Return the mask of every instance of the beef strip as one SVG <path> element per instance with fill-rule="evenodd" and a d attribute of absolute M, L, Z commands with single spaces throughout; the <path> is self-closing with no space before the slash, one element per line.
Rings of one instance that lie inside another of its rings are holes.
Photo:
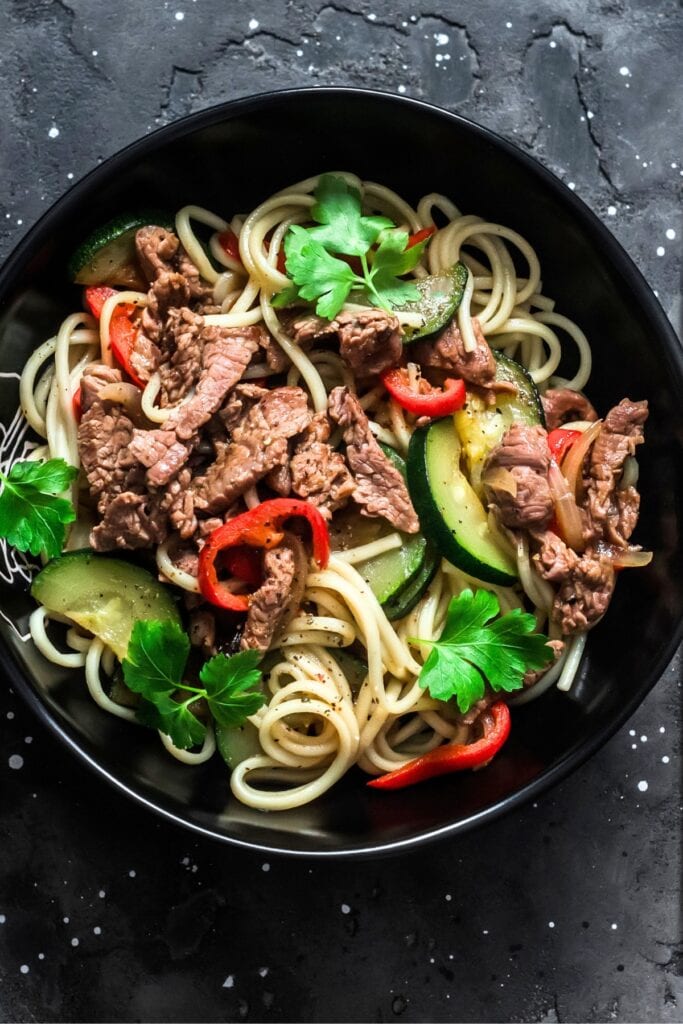
<path fill-rule="evenodd" d="M 361 513 L 371 517 L 382 516 L 399 529 L 408 533 L 416 533 L 419 529 L 419 522 L 413 507 L 404 481 L 399 471 L 392 464 L 379 446 L 370 429 L 368 419 L 357 398 L 344 387 L 336 387 L 329 396 L 329 413 L 332 419 L 343 428 L 347 460 L 355 479 L 354 500 L 361 508 Z"/>
<path fill-rule="evenodd" d="M 300 609 L 305 589 L 310 559 L 307 551 L 299 537 L 286 531 L 280 546 L 264 553 L 262 567 L 264 578 L 262 585 L 251 596 L 245 628 L 241 640 L 242 649 L 257 649 L 265 652 L 280 636 Z"/>
<path fill-rule="evenodd" d="M 265 393 L 248 411 L 241 421 L 231 417 L 232 429 L 231 441 L 203 476 L 195 479 L 195 507 L 209 513 L 218 513 L 224 510 L 249 488 L 271 471 L 289 462 L 288 440 L 305 430 L 311 418 L 306 393 L 299 387 L 282 387 Z"/>
<path fill-rule="evenodd" d="M 563 635 L 571 635 L 587 630 L 597 623 L 607 609 L 614 589 L 615 575 L 610 554 L 590 547 L 580 555 L 568 548 L 556 534 L 549 530 L 535 535 L 535 545 L 538 549 L 534 557 L 534 561 L 541 576 L 551 582 L 560 585 L 553 602 L 552 618 L 560 624 Z"/>
<path fill-rule="evenodd" d="M 93 548 L 97 551 L 111 550 L 115 548 L 134 549 L 150 547 L 162 543 L 167 537 L 167 517 L 154 495 L 125 491 L 112 498 L 101 511 L 101 521 L 91 532 L 90 540 Z"/>
<path fill-rule="evenodd" d="M 550 388 L 542 396 L 542 402 L 548 431 L 556 429 L 571 420 L 584 420 L 595 422 L 598 418 L 597 413 L 588 399 L 582 393 L 566 388 Z"/>
<path fill-rule="evenodd" d="M 164 329 L 159 365 L 161 383 L 160 406 L 174 405 L 184 398 L 199 379 L 202 366 L 203 336 L 204 324 L 203 317 L 195 313 L 187 307 L 169 309 Z"/>
<path fill-rule="evenodd" d="M 398 365 L 403 353 L 402 333 L 398 319 L 384 310 L 376 308 L 368 308 L 358 311 L 340 312 L 333 321 L 326 321 L 318 317 L 305 317 L 295 320 L 291 327 L 294 341 L 301 346 L 313 341 L 335 338 L 338 342 L 341 356 L 351 369 L 358 380 L 366 380 L 377 376 L 384 370 Z"/>
<path fill-rule="evenodd" d="M 515 423 L 506 432 L 500 444 L 491 450 L 485 463 L 482 477 L 487 500 L 496 510 L 502 523 L 511 529 L 546 526 L 552 516 L 553 504 L 548 481 L 550 458 L 546 431 L 541 427 Z"/>
<path fill-rule="evenodd" d="M 605 418 L 601 431 L 591 449 L 586 482 L 586 508 L 588 519 L 587 535 L 589 539 L 601 539 L 622 548 L 626 547 L 637 522 L 639 507 L 639 495 L 634 486 L 619 489 L 626 459 L 634 454 L 637 446 L 644 441 L 643 427 L 648 415 L 648 401 L 633 402 L 624 398 L 618 405 L 611 409 Z"/>
<path fill-rule="evenodd" d="M 332 513 L 345 506 L 355 489 L 356 485 L 342 455 L 334 450 L 328 443 L 331 428 L 327 415 L 323 412 L 315 415 L 299 443 L 291 460 L 292 489 L 294 493 L 315 505 L 326 519 L 331 519 Z"/>
<path fill-rule="evenodd" d="M 226 328 L 209 326 L 202 328 L 202 369 L 195 392 L 188 400 L 173 409 L 162 428 L 149 431 L 136 431 L 131 446 L 131 451 L 148 470 L 146 477 L 148 484 L 158 487 L 166 485 L 186 462 L 197 440 L 197 432 L 219 409 L 226 395 L 239 380 L 257 347 L 253 328 Z"/>
<path fill-rule="evenodd" d="M 471 320 L 477 344 L 472 352 L 466 352 L 463 339 L 455 317 L 435 339 L 427 339 L 413 343 L 410 347 L 410 357 L 423 368 L 442 370 L 461 378 L 470 384 L 484 388 L 499 390 L 511 390 L 509 385 L 503 386 L 495 381 L 496 363 L 492 352 L 481 330 L 480 323 L 475 317 Z"/>

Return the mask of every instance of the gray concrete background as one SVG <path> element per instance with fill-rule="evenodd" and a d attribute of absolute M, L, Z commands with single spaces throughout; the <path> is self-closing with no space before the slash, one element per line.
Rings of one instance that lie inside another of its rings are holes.
<path fill-rule="evenodd" d="M 0 691 L 0 1020 L 436 1020 L 575 1021 L 683 1020 L 680 872 L 681 811 L 679 658 L 626 727 L 592 761 L 540 802 L 464 839 L 394 862 L 312 866 L 233 853 L 156 822 L 88 776 L 41 728 L 12 692 Z M 674 325 L 680 330 L 683 161 L 683 13 L 674 0 L 496 2 L 264 0 L 238 4 L 227 0 L 0 0 L 0 256 L 5 256 L 48 206 L 94 165 L 139 136 L 187 113 L 236 96 L 293 85 L 360 84 L 427 99 L 474 118 L 532 152 L 580 194 L 618 237 L 655 289 Z"/>

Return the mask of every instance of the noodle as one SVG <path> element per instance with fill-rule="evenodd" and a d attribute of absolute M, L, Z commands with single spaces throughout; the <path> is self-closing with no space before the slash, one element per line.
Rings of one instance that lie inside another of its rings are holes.
<path fill-rule="evenodd" d="M 438 639 L 443 629 L 450 600 L 478 582 L 445 560 L 415 607 L 400 621 L 391 623 L 361 573 L 363 562 L 404 546 L 402 534 L 395 533 L 333 553 L 326 568 L 309 572 L 300 610 L 271 647 L 266 681 L 270 701 L 248 720 L 261 749 L 235 766 L 229 783 L 235 797 L 250 806 L 272 811 L 293 808 L 320 797 L 354 764 L 373 775 L 392 770 L 445 741 L 466 742 L 471 730 L 419 686 L 418 677 L 431 646 L 409 638 Z M 554 310 L 554 301 L 543 294 L 539 259 L 527 240 L 508 227 L 461 213 L 449 198 L 433 193 L 422 197 L 414 208 L 389 188 L 344 172 L 340 176 L 361 191 L 364 212 L 386 214 L 410 233 L 431 226 L 436 212 L 441 223 L 414 274 L 418 278 L 443 271 L 461 259 L 469 270 L 457 319 L 466 352 L 477 346 L 473 317 L 491 345 L 525 364 L 535 384 L 583 389 L 591 373 L 591 349 L 580 327 Z M 339 384 L 357 392 L 352 371 L 335 351 L 300 348 L 270 300 L 291 282 L 277 265 L 288 227 L 308 221 L 318 180 L 316 175 L 270 197 L 251 213 L 227 221 L 211 211 L 189 204 L 176 213 L 176 233 L 221 311 L 205 314 L 206 325 L 241 328 L 263 323 L 288 360 L 286 384 L 304 388 L 316 413 L 327 409 L 329 392 Z M 145 308 L 148 296 L 128 289 L 106 299 L 98 326 L 88 313 L 76 313 L 66 318 L 55 336 L 39 346 L 26 363 L 20 382 L 21 410 L 33 430 L 46 442 L 33 457 L 60 457 L 79 467 L 77 424 L 72 402 L 85 366 L 96 359 L 114 366 L 110 335 L 111 316 L 122 302 Z M 39 606 L 30 617 L 30 632 L 36 646 L 49 661 L 65 668 L 84 668 L 87 689 L 100 708 L 127 721 L 136 721 L 134 708 L 122 706 L 108 695 L 104 679 L 113 672 L 114 657 L 101 640 L 69 628 L 63 651 L 47 634 L 50 620 L 67 621 Z M 516 560 L 520 583 L 514 587 L 486 586 L 497 595 L 502 611 L 531 606 L 540 626 L 549 619 L 555 590 L 535 572 L 525 537 L 511 539 L 491 523 L 492 534 Z M 378 385 L 358 395 L 375 437 L 406 455 L 413 430 L 403 409 Z M 578 668 L 586 641 L 585 634 L 572 638 L 557 661 L 536 684 L 509 699 L 514 707 L 536 698 L 553 685 L 568 691 Z M 191 596 L 200 593 L 197 577 L 173 561 L 180 537 L 175 533 L 155 549 L 160 577 Z M 163 382 L 156 372 L 143 389 L 140 408 L 149 423 L 162 426 L 171 412 L 192 397 L 192 391 L 175 406 L 158 404 Z M 164 734 L 159 735 L 166 750 L 186 766 L 207 762 L 217 747 L 211 726 L 199 751 L 180 750 Z M 362 646 L 365 678 L 350 680 L 339 649 Z M 578 356 L 578 368 L 570 381 L 556 376 L 566 335 Z M 244 380 L 268 378 L 277 373 L 265 361 L 249 365 Z M 230 229 L 238 238 L 239 260 L 221 244 L 220 235 Z M 246 507 L 254 508 L 262 501 L 256 485 L 243 494 Z M 75 542 L 89 524 L 84 513 L 72 533 Z M 527 267 L 518 276 L 510 249 L 521 255 Z M 420 326 L 418 314 L 401 313 L 403 325 Z M 208 254 L 195 226 L 210 230 Z M 638 471 L 629 465 L 630 480 Z"/>

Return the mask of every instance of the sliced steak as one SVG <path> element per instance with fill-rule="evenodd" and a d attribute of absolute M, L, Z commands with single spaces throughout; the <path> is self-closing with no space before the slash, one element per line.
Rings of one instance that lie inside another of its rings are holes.
<path fill-rule="evenodd" d="M 305 430 L 311 418 L 306 393 L 299 387 L 283 387 L 265 393 L 248 411 L 242 420 L 233 423 L 231 441 L 203 476 L 195 479 L 195 506 L 205 512 L 218 513 L 229 507 L 236 499 L 273 469 L 289 462 L 288 440 Z"/>
<path fill-rule="evenodd" d="M 382 516 L 399 529 L 408 533 L 419 532 L 419 522 L 413 507 L 403 478 L 380 448 L 370 429 L 368 419 L 357 398 L 346 387 L 336 387 L 329 396 L 329 413 L 332 419 L 343 428 L 347 460 L 355 479 L 354 499 L 361 508 L 361 513 L 371 517 Z"/>
<path fill-rule="evenodd" d="M 202 364 L 204 322 L 202 317 L 186 307 L 169 309 L 164 329 L 158 366 L 161 380 L 160 406 L 174 405 L 186 396 L 199 380 Z"/>
<path fill-rule="evenodd" d="M 410 348 L 411 358 L 423 368 L 442 370 L 463 379 L 470 384 L 485 388 L 495 387 L 496 363 L 493 354 L 483 334 L 478 319 L 472 318 L 472 324 L 477 344 L 472 352 L 466 352 L 463 339 L 455 318 L 446 327 L 436 339 L 427 339 L 413 343 Z"/>
<path fill-rule="evenodd" d="M 305 585 L 308 560 L 304 552 L 302 561 L 299 553 L 303 550 L 301 543 L 295 537 L 298 547 L 291 543 L 284 543 L 276 548 L 266 551 L 263 558 L 264 581 L 251 597 L 245 628 L 241 640 L 241 649 L 268 650 L 275 637 L 281 633 L 298 609 Z"/>
<path fill-rule="evenodd" d="M 297 319 L 292 324 L 291 329 L 294 341 L 298 344 L 304 346 L 314 341 L 336 339 L 339 343 L 340 354 L 359 380 L 366 380 L 377 376 L 384 370 L 398 365 L 403 353 L 402 332 L 398 319 L 393 315 L 379 308 L 369 308 L 358 311 L 340 312 L 333 321 L 310 316 Z"/>
<path fill-rule="evenodd" d="M 162 227 L 152 225 L 140 228 L 136 234 L 136 248 L 139 264 L 150 285 L 148 293 L 148 303 L 142 315 L 142 333 L 147 341 L 157 343 L 161 337 L 168 312 L 171 308 L 187 306 L 190 300 L 204 300 L 212 294 L 212 288 L 201 281 L 198 270 L 187 255 L 176 235 Z"/>
<path fill-rule="evenodd" d="M 356 485 L 342 455 L 334 450 L 328 443 L 331 427 L 327 416 L 324 412 L 315 415 L 299 443 L 291 460 L 292 489 L 294 493 L 315 505 L 326 519 L 330 519 L 333 512 L 345 506 L 354 492 Z"/>
<path fill-rule="evenodd" d="M 491 451 L 485 463 L 482 478 L 487 499 L 497 512 L 502 523 L 509 528 L 541 528 L 549 522 L 553 511 L 553 504 L 548 481 L 550 458 L 546 431 L 541 427 L 514 423 L 503 436 L 502 442 Z"/>
<path fill-rule="evenodd" d="M 157 545 L 163 542 L 167 535 L 167 520 L 166 513 L 160 509 L 156 496 L 125 491 L 112 498 L 101 511 L 102 518 L 100 522 L 91 532 L 90 539 L 92 547 L 97 551 L 106 551 L 118 548 L 131 549 L 145 548 Z"/>
<path fill-rule="evenodd" d="M 552 618 L 560 624 L 563 635 L 571 635 L 585 631 L 597 623 L 607 609 L 615 586 L 615 574 L 610 555 L 590 548 L 579 556 L 567 547 L 559 537 L 549 530 L 536 536 L 537 552 L 534 556 L 534 561 L 541 576 L 559 586 L 553 603 Z"/>
<path fill-rule="evenodd" d="M 542 396 L 542 402 L 548 431 L 554 430 L 571 420 L 582 420 L 594 422 L 598 419 L 597 413 L 588 399 L 582 393 L 566 388 L 550 388 Z"/>
<path fill-rule="evenodd" d="M 231 388 L 238 382 L 257 347 L 253 328 L 203 327 L 201 334 L 202 346 L 202 369 L 195 392 L 189 399 L 173 409 L 161 429 L 146 431 L 136 431 L 130 450 L 148 470 L 146 477 L 149 484 L 158 487 L 166 485 L 186 462 L 197 440 L 197 432 L 217 412 Z"/>
<path fill-rule="evenodd" d="M 97 395 L 106 384 L 121 382 L 121 372 L 100 364 L 91 364 L 85 368 L 81 381 L 81 389 L 83 413 L 78 430 L 78 444 L 81 463 L 87 479 L 92 497 L 96 499 L 101 516 L 113 497 L 127 491 L 144 489 L 144 477 L 142 468 L 129 448 L 134 432 L 133 423 L 122 405 L 111 401 L 101 401 Z"/>
<path fill-rule="evenodd" d="M 589 523 L 589 537 L 602 540 L 625 548 L 637 522 L 639 506 L 639 495 L 634 487 L 619 488 L 626 458 L 634 455 L 637 446 L 644 441 L 643 427 L 648 415 L 648 401 L 633 402 L 624 398 L 618 405 L 611 409 L 605 418 L 602 428 L 591 450 L 586 483 L 586 507 Z"/>

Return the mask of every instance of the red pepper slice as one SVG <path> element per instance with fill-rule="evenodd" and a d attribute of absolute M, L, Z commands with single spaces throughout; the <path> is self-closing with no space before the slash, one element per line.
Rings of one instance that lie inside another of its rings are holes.
<path fill-rule="evenodd" d="M 246 546 L 233 548 L 225 552 L 222 558 L 222 562 L 231 575 L 244 582 L 257 586 L 262 582 L 261 558 L 257 550 Z"/>
<path fill-rule="evenodd" d="M 449 378 L 445 380 L 444 389 L 433 387 L 424 378 L 420 378 L 417 391 L 412 385 L 405 367 L 385 370 L 381 376 L 382 383 L 401 407 L 414 414 L 434 418 L 446 416 L 461 408 L 464 403 L 466 395 L 464 380 Z"/>
<path fill-rule="evenodd" d="M 72 407 L 75 419 L 80 423 L 82 415 L 82 405 L 81 388 L 79 387 L 73 395 L 72 398 Z"/>
<path fill-rule="evenodd" d="M 437 229 L 435 225 L 431 225 L 420 230 L 410 235 L 406 248 L 408 249 L 426 240 L 436 233 Z"/>
<path fill-rule="evenodd" d="M 112 352 L 118 362 L 124 369 L 127 374 L 136 385 L 143 390 L 145 386 L 145 382 L 141 380 L 131 366 L 130 357 L 134 348 L 139 328 L 133 322 L 131 318 L 135 310 L 135 305 L 126 303 L 116 307 L 112 315 L 109 326 L 109 336 Z"/>
<path fill-rule="evenodd" d="M 448 744 L 440 746 L 393 771 L 370 781 L 367 785 L 376 789 L 391 790 L 404 788 L 437 776 L 463 770 L 482 767 L 487 764 L 503 746 L 510 733 L 510 710 L 503 700 L 492 705 L 484 715 L 484 734 L 482 738 L 470 744 Z"/>
<path fill-rule="evenodd" d="M 116 294 L 116 290 L 106 286 L 89 286 L 84 289 L 84 301 L 89 310 L 96 319 L 100 319 L 103 306 L 107 299 Z"/>
<path fill-rule="evenodd" d="M 242 263 L 239 250 L 239 240 L 233 229 L 229 228 L 218 234 L 218 242 L 228 257 L 241 264 Z"/>
<path fill-rule="evenodd" d="M 253 548 L 271 549 L 280 544 L 283 538 L 282 523 L 296 515 L 306 519 L 311 527 L 314 558 L 320 567 L 326 566 L 329 559 L 330 543 L 327 525 L 319 511 L 308 502 L 298 499 L 276 498 L 262 503 L 254 508 L 230 520 L 210 534 L 199 556 L 198 580 L 201 593 L 211 604 L 237 612 L 248 612 L 250 594 L 233 594 L 227 585 L 218 579 L 219 556 L 229 549 L 246 545 Z"/>
<path fill-rule="evenodd" d="M 570 447 L 583 435 L 580 431 L 562 428 L 557 428 L 549 432 L 547 439 L 548 446 L 551 453 L 555 460 L 559 465 Z"/>

